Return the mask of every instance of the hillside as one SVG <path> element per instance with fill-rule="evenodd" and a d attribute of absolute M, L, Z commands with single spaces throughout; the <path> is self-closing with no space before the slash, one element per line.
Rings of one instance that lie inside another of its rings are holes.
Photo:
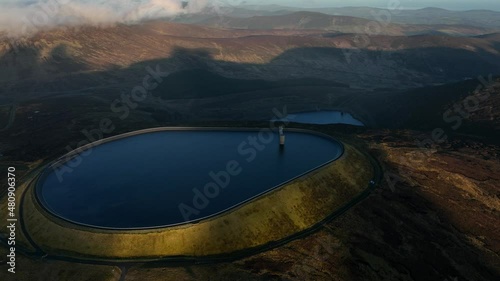
<path fill-rule="evenodd" d="M 484 10 L 454 11 L 438 8 L 429 7 L 420 9 L 402 9 L 390 14 L 392 23 L 411 24 L 454 25 L 463 25 L 487 28 L 500 29 L 500 12 L 496 11 Z M 257 5 L 253 6 L 247 5 L 233 9 L 233 14 L 242 17 L 265 15 L 272 16 L 301 11 L 318 12 L 333 15 L 363 18 L 370 20 L 374 20 L 374 15 L 378 15 L 388 11 L 388 9 L 368 7 L 349 7 L 327 8 L 313 8 L 307 9 L 290 7 L 275 5 Z"/>
<path fill-rule="evenodd" d="M 105 28 L 87 27 L 62 29 L 43 32 L 31 38 L 18 41 L 15 49 L 8 40 L 0 41 L 0 66 L 8 70 L 0 73 L 0 95 L 13 97 L 18 93 L 24 93 L 23 97 L 64 93 L 74 91 L 82 92 L 86 89 L 127 88 L 146 72 L 145 68 L 161 64 L 161 69 L 170 73 L 190 69 L 203 69 L 231 79 L 249 79 L 278 80 L 304 78 L 323 79 L 368 89 L 381 88 L 410 88 L 458 81 L 467 78 L 498 73 L 500 68 L 500 36 L 496 34 L 474 37 L 429 36 L 371 36 L 367 45 L 361 45 L 355 35 L 330 33 L 326 31 L 274 30 L 270 31 L 219 29 L 157 21 L 136 25 L 119 25 Z"/>
<path fill-rule="evenodd" d="M 368 18 L 326 14 L 317 12 L 306 12 L 302 11 L 276 15 L 264 16 L 241 17 L 221 16 L 214 16 L 210 18 L 202 18 L 198 21 L 192 20 L 191 22 L 202 25 L 221 28 L 271 30 L 275 29 L 286 30 L 325 30 L 342 33 L 366 33 L 375 32 L 368 28 L 373 28 L 374 18 Z M 443 34 L 456 35 L 463 36 L 476 35 L 494 32 L 495 29 L 459 24 L 452 25 L 448 24 L 429 24 L 429 22 L 424 22 L 418 25 L 387 23 L 389 24 L 378 25 L 381 27 L 377 34 L 382 35 L 401 35 L 432 34 L 437 32 Z"/>
<path fill-rule="evenodd" d="M 388 25 L 375 32 L 368 32 L 384 9 L 361 7 L 303 9 L 274 5 L 244 5 L 246 0 L 164 0 L 104 1 L 76 0 L 59 7 L 62 1 L 20 0 L 22 10 L 5 9 L 9 0 L 0 0 L 0 21 L 17 30 L 17 20 L 39 21 L 40 29 L 27 37 L 8 38 L 0 32 L 0 170 L 0 217 L 12 216 L 17 228 L 0 230 L 1 280 L 142 281 L 234 281 L 500 281 L 500 11 L 452 11 L 434 8 L 394 12 Z M 166 210 L 175 225 L 142 229 L 109 229 L 106 225 L 119 227 L 160 225 Z M 320 157 L 312 152 L 340 157 L 310 171 Z M 41 12 L 46 6 L 60 11 L 44 24 Z M 265 187 L 296 176 L 293 180 L 262 193 Z M 326 134 L 336 139 L 334 146 L 321 146 Z M 7 271 L 15 251 L 16 275 Z M 302 5 L 339 4 L 333 1 L 310 1 Z M 173 129 L 200 131 L 182 137 Z M 233 192 L 249 195 L 235 203 Z M 303 128 L 314 135 L 303 142 Z M 14 237 L 16 250 L 6 246 Z M 77 222 L 86 222 L 104 227 L 95 228 Z M 81 188 L 98 184 L 101 190 Z M 89 205 L 83 198 L 98 198 Z M 280 132 L 285 134 L 286 145 L 281 142 Z M 457 7 L 465 3 L 450 3 L 442 4 Z M 401 2 L 405 8 L 418 3 Z M 30 13 L 34 18 L 17 16 Z"/>

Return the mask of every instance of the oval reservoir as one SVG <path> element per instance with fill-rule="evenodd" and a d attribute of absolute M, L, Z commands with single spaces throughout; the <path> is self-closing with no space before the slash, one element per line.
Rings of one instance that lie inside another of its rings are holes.
<path fill-rule="evenodd" d="M 286 146 L 280 147 L 277 133 L 253 131 L 227 131 L 223 130 L 179 131 L 164 131 L 141 133 L 104 142 L 73 156 L 68 160 L 56 162 L 44 171 L 36 186 L 37 197 L 42 206 L 54 215 L 71 222 L 101 228 L 130 229 L 163 227 L 197 221 L 221 213 L 339 158 L 343 152 L 343 146 L 332 138 L 300 131 L 286 131 Z"/>

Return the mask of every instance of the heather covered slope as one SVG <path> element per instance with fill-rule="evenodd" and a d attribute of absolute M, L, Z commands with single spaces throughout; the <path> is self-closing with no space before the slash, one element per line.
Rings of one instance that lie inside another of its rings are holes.
<path fill-rule="evenodd" d="M 427 22 L 422 24 L 404 24 L 394 23 L 391 18 L 383 18 L 356 17 L 340 15 L 330 15 L 320 12 L 305 12 L 293 12 L 285 14 L 265 16 L 239 17 L 233 17 L 224 15 L 214 16 L 207 18 L 201 18 L 197 21 L 193 20 L 190 21 L 200 25 L 222 28 L 247 29 L 272 30 L 276 29 L 281 30 L 327 30 L 332 32 L 347 33 L 374 33 L 393 36 L 425 34 L 444 34 L 466 36 L 478 35 L 483 34 L 490 33 L 500 30 L 497 28 L 491 28 L 460 24 L 431 24 Z M 378 22 L 380 29 L 375 28 L 373 24 Z"/>
<path fill-rule="evenodd" d="M 472 26 L 484 28 L 500 28 L 500 12 L 489 10 L 478 10 L 478 9 L 462 11 L 455 11 L 439 8 L 430 7 L 419 9 L 412 9 L 407 7 L 406 3 L 401 3 L 399 6 L 392 2 L 386 7 L 375 8 L 373 7 L 348 7 L 302 8 L 298 8 L 275 5 L 250 5 L 239 7 L 231 7 L 224 11 L 238 17 L 267 16 L 276 16 L 289 14 L 301 11 L 316 12 L 339 16 L 347 16 L 375 20 L 377 15 L 387 15 L 387 12 L 391 12 L 391 23 L 408 24 L 459 25 Z"/>
<path fill-rule="evenodd" d="M 474 37 L 422 36 L 371 36 L 366 44 L 360 44 L 360 38 L 355 35 L 335 35 L 313 31 L 272 31 L 215 29 L 190 25 L 183 25 L 158 21 L 131 26 L 121 25 L 103 28 L 83 27 L 76 29 L 64 29 L 42 32 L 32 38 L 19 40 L 15 50 L 7 39 L 0 43 L 0 67 L 5 68 L 0 74 L 1 95 L 15 95 L 21 93 L 26 96 L 59 92 L 79 91 L 86 88 L 96 89 L 115 88 L 129 83 L 131 77 L 144 75 L 146 66 L 161 64 L 162 69 L 170 73 L 191 69 L 202 69 L 231 79 L 252 79 L 275 80 L 303 78 L 323 79 L 368 89 L 379 88 L 407 88 L 451 82 L 477 76 L 497 73 L 500 68 L 500 37 L 496 34 Z"/>
<path fill-rule="evenodd" d="M 297 280 L 451 280 L 497 280 L 500 273 L 498 230 L 498 196 L 499 146 L 455 137 L 439 147 L 421 149 L 414 141 L 426 138 L 429 134 L 410 131 L 370 131 L 359 133 L 345 133 L 340 135 L 344 140 L 367 146 L 370 152 L 378 157 L 389 178 L 368 198 L 345 214 L 322 227 L 318 232 L 275 249 L 234 261 L 204 265 L 200 264 L 180 264 L 174 265 L 166 263 L 140 264 L 128 264 L 112 267 L 101 265 L 77 265 L 55 260 L 30 259 L 20 254 L 19 259 L 24 268 L 19 275 L 21 280 L 46 279 L 54 276 L 98 280 L 125 280 L 198 280 L 202 278 L 221 280 Z M 337 134 L 338 128 L 329 126 L 316 129 Z M 19 138 L 26 134 L 16 127 L 11 131 Z M 17 156 L 16 166 L 25 165 L 18 160 L 26 158 Z M 66 140 L 55 140 L 60 145 L 64 145 Z M 48 144 L 53 137 L 49 135 L 45 139 Z M 60 125 L 55 125 L 51 131 L 59 130 Z M 150 120 L 142 126 L 151 126 Z M 37 136 L 43 132 L 37 129 Z M 5 276 L 6 272 L 2 271 L 0 276 Z"/>

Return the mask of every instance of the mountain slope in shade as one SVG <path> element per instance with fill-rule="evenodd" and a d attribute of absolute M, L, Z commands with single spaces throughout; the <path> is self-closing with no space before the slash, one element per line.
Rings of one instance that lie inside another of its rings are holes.
<path fill-rule="evenodd" d="M 131 78 L 144 75 L 145 67 L 160 64 L 165 71 L 172 72 L 189 69 L 203 69 L 230 78 L 275 80 L 305 78 L 320 78 L 364 88 L 407 88 L 461 80 L 465 78 L 498 73 L 500 66 L 500 36 L 495 34 L 477 37 L 421 36 L 402 37 L 396 36 L 371 36 L 367 46 L 360 46 L 355 36 L 307 31 L 294 31 L 224 30 L 156 21 L 144 24 L 130 26 L 122 25 L 106 28 L 84 27 L 77 29 L 63 29 L 40 33 L 30 39 L 23 40 L 17 50 L 11 48 L 8 41 L 0 41 L 0 67 L 8 70 L 0 73 L 1 92 L 52 92 L 61 85 L 58 81 L 68 86 L 57 91 L 74 90 L 84 88 L 118 86 L 129 83 Z M 212 37 L 205 35 L 205 31 L 211 33 Z"/>

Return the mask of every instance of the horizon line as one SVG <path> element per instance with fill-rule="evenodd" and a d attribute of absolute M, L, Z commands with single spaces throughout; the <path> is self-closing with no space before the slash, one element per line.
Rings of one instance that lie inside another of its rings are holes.
<path fill-rule="evenodd" d="M 388 10 L 388 7 L 367 6 L 363 5 L 357 6 L 325 6 L 313 7 L 295 6 L 291 6 L 275 4 L 266 4 L 262 5 L 254 4 L 244 4 L 240 5 L 236 5 L 231 7 L 242 7 L 240 8 L 250 7 L 263 7 L 274 6 L 282 8 L 306 9 L 323 9 L 340 8 L 338 9 L 347 8 L 365 8 L 380 9 L 384 9 Z M 455 9 L 445 8 L 433 6 L 426 6 L 422 7 L 407 7 L 409 8 L 402 7 L 401 10 L 405 10 L 410 11 L 414 10 L 435 9 L 450 11 L 455 12 L 479 11 L 485 11 L 500 12 L 500 7 L 495 9 L 496 8 L 492 8 L 486 9 L 487 8 L 467 9 Z M 224 7 L 226 8 L 232 6 L 230 5 Z"/>

